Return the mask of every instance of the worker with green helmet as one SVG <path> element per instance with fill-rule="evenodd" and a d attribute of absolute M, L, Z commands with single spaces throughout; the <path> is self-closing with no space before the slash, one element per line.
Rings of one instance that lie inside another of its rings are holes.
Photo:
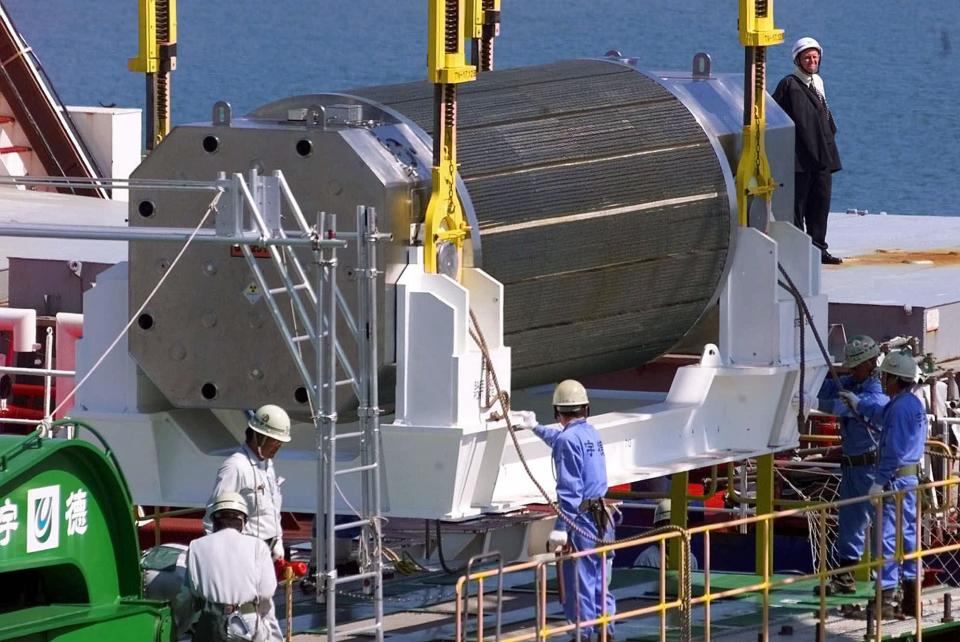
<path fill-rule="evenodd" d="M 211 501 L 222 493 L 228 491 L 237 492 L 248 501 L 250 513 L 244 532 L 266 542 L 275 561 L 284 557 L 283 538 L 280 515 L 282 502 L 281 487 L 284 479 L 276 474 L 273 459 L 283 444 L 290 442 L 290 419 L 286 412 L 277 405 L 267 404 L 248 414 L 245 441 L 234 453 L 227 457 L 219 469 L 211 496 Z M 209 521 L 205 525 L 210 532 Z"/>
<path fill-rule="evenodd" d="M 242 534 L 249 515 L 247 500 L 239 493 L 227 491 L 217 495 L 208 505 L 207 515 L 213 526 L 213 532 L 193 541 L 188 548 L 185 583 L 177 599 L 177 603 L 190 603 L 192 614 L 189 620 L 178 623 L 181 637 L 192 625 L 192 639 L 196 642 L 223 642 L 227 641 L 280 642 L 282 638 L 274 611 L 273 596 L 277 586 L 270 550 L 262 540 Z"/>
<path fill-rule="evenodd" d="M 837 496 L 841 500 L 867 496 L 874 479 L 879 435 L 876 429 L 851 409 L 839 394 L 841 390 L 851 391 L 863 401 L 882 408 L 890 399 L 883 392 L 876 370 L 880 349 L 875 340 L 867 335 L 860 335 L 852 337 L 845 345 L 843 365 L 850 373 L 839 378 L 839 382 L 829 376 L 824 382 L 818 395 L 820 410 L 838 416 L 842 450 L 841 461 L 841 478 Z M 873 513 L 869 500 L 842 506 L 838 509 L 838 532 L 835 546 L 840 568 L 858 564 L 863 556 L 867 526 Z M 853 572 L 847 571 L 833 576 L 827 586 L 827 594 L 852 594 L 857 590 Z M 819 585 L 814 591 L 819 595 Z"/>
<path fill-rule="evenodd" d="M 532 429 L 551 449 L 555 468 L 558 510 L 564 515 L 558 517 L 548 540 L 550 550 L 585 550 L 597 547 L 599 541 L 612 541 L 614 537 L 614 523 L 603 501 L 608 487 L 603 444 L 598 432 L 588 421 L 590 405 L 586 389 L 579 381 L 565 379 L 555 388 L 552 401 L 555 419 L 560 427 L 539 425 L 533 412 L 525 411 L 510 413 L 518 427 Z M 569 622 L 594 620 L 602 615 L 613 616 L 616 611 L 615 599 L 609 589 L 614 553 L 607 553 L 607 570 L 603 569 L 602 559 L 598 554 L 566 561 L 562 568 L 564 584 L 567 588 L 564 598 L 564 613 Z M 581 639 L 590 639 L 595 627 L 585 626 L 580 629 Z M 612 639 L 614 624 L 607 624 L 607 639 Z"/>
<path fill-rule="evenodd" d="M 915 489 L 919 482 L 920 464 L 924 455 L 924 445 L 929 430 L 925 405 L 914 392 L 920 371 L 912 354 L 908 351 L 894 351 L 887 355 L 880 367 L 881 382 L 891 401 L 881 405 L 847 390 L 840 393 L 854 408 L 870 421 L 881 426 L 879 451 L 873 483 L 868 492 L 872 496 L 887 491 L 905 491 L 900 502 L 902 546 L 903 554 L 910 554 L 916 550 L 918 534 L 916 528 L 918 501 Z M 883 502 L 882 529 L 882 552 L 885 563 L 881 572 L 882 600 L 882 618 L 895 616 L 895 596 L 902 580 L 903 598 L 901 611 L 906 617 L 916 616 L 916 600 L 919 590 L 917 564 L 916 560 L 907 560 L 901 565 L 893 559 L 897 548 L 897 502 L 893 496 Z"/>

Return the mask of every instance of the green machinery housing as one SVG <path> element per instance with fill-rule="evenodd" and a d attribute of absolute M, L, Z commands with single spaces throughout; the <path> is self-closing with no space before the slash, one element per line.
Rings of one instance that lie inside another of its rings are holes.
<path fill-rule="evenodd" d="M 168 605 L 143 599 L 137 534 L 133 518 L 131 498 L 124 477 L 105 443 L 103 451 L 81 439 L 46 439 L 35 433 L 27 436 L 0 436 L 0 640 L 52 641 L 111 640 L 174 640 L 174 627 Z"/>

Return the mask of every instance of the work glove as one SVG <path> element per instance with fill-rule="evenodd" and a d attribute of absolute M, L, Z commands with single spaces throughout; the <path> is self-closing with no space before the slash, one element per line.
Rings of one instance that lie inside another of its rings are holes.
<path fill-rule="evenodd" d="M 843 390 L 838 393 L 838 396 L 846 401 L 855 412 L 858 408 L 859 402 L 859 398 L 856 394 L 845 390 Z"/>
<path fill-rule="evenodd" d="M 538 425 L 535 413 L 532 411 L 524 411 L 510 411 L 509 416 L 510 422 L 515 429 L 532 429 Z"/>
<path fill-rule="evenodd" d="M 566 546 L 568 541 L 568 535 L 566 531 L 554 530 L 550 534 L 548 540 L 548 549 L 552 551 Z"/>
<path fill-rule="evenodd" d="M 277 538 L 274 542 L 273 547 L 271 551 L 271 556 L 276 563 L 278 560 L 282 561 L 285 555 L 283 544 L 281 539 Z"/>
<path fill-rule="evenodd" d="M 882 494 L 884 492 L 884 488 L 882 484 L 873 483 L 870 487 L 868 493 L 870 496 L 874 496 Z"/>

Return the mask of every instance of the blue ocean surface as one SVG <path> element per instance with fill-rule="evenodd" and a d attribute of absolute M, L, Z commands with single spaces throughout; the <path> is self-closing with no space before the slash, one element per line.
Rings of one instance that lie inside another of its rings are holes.
<path fill-rule="evenodd" d="M 786 43 L 769 51 L 768 89 L 792 69 L 788 46 L 799 37 L 812 34 L 824 45 L 823 75 L 828 98 L 839 126 L 838 142 L 845 169 L 834 177 L 833 211 L 854 208 L 912 214 L 960 215 L 960 84 L 955 73 L 960 57 L 960 3 L 955 1 L 857 0 L 777 1 L 775 23 L 786 31 Z M 425 76 L 427 0 L 354 0 L 350 2 L 290 0 L 180 0 L 178 7 L 178 68 L 173 77 L 173 122 L 208 121 L 214 101 L 227 99 L 238 114 L 284 96 L 421 79 Z M 710 52 L 716 72 L 743 72 L 743 54 L 737 31 L 736 0 L 592 0 L 588 1 L 502 0 L 502 34 L 495 46 L 495 67 L 515 67 L 571 58 L 600 57 L 613 48 L 640 61 L 641 68 L 688 70 L 693 53 Z M 127 71 L 127 59 L 137 51 L 137 1 L 131 0 L 3 0 L 5 5 L 67 104 L 143 106 L 144 77 Z"/>

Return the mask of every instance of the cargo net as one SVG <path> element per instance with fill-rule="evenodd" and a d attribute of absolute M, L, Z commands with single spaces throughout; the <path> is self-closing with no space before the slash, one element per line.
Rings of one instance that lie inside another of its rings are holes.
<path fill-rule="evenodd" d="M 922 548 L 928 549 L 960 544 L 960 521 L 958 517 L 958 485 L 924 490 L 922 497 Z M 822 467 L 811 467 L 807 461 L 801 466 L 782 465 L 777 468 L 778 476 L 783 483 L 783 497 L 811 503 L 829 503 L 839 500 L 840 467 L 835 464 L 827 464 Z M 836 508 L 830 508 L 821 516 L 819 511 L 807 513 L 806 517 L 812 565 L 811 572 L 820 568 L 821 556 L 825 556 L 827 568 L 838 568 L 840 561 L 837 554 L 838 516 Z M 949 551 L 923 557 L 923 565 L 929 581 L 935 573 L 937 583 L 960 587 L 960 551 Z M 955 455 L 947 457 L 928 451 L 925 461 L 925 471 L 933 471 L 933 476 L 926 472 L 926 482 L 958 475 L 958 459 Z M 875 548 L 876 535 L 871 524 L 867 532 L 868 547 Z"/>
<path fill-rule="evenodd" d="M 797 462 L 796 468 L 788 463 L 776 468 L 777 474 L 784 486 L 782 493 L 782 497 L 816 504 L 833 502 L 839 499 L 840 468 L 829 464 L 822 467 L 811 467 L 805 462 Z M 820 568 L 822 552 L 826 559 L 826 568 L 837 568 L 839 561 L 836 551 L 838 520 L 836 507 L 822 513 L 818 511 L 806 513 L 807 528 L 812 562 L 811 572 Z"/>
<path fill-rule="evenodd" d="M 923 509 L 922 533 L 924 549 L 960 544 L 960 522 L 958 522 L 958 500 L 960 500 L 960 486 L 953 485 L 927 490 L 921 498 Z M 960 551 L 949 551 L 936 555 L 923 558 L 925 572 L 930 573 L 936 572 L 936 578 L 941 583 L 953 586 L 960 586 Z M 938 480 L 956 477 L 958 473 L 958 461 L 955 454 L 950 455 L 929 449 L 925 458 L 926 470 L 931 472 L 925 481 L 931 481 L 931 477 Z"/>

